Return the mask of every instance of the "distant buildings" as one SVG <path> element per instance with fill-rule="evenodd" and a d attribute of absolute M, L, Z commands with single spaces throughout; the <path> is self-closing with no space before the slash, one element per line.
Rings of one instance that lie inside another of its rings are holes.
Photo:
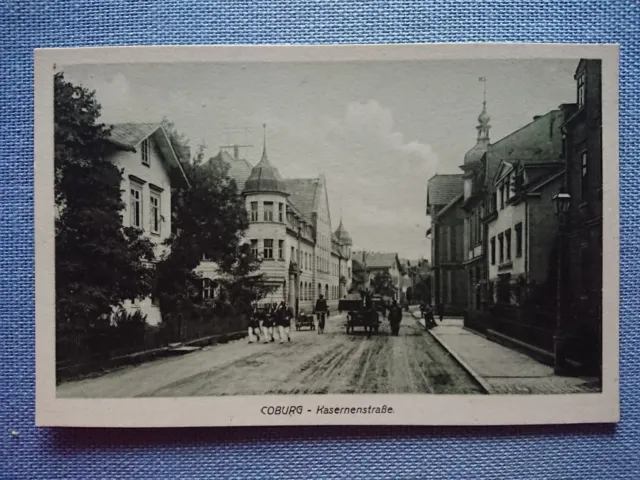
<path fill-rule="evenodd" d="M 361 251 L 354 251 L 352 254 L 352 261 L 354 264 L 354 282 L 352 290 L 356 293 L 362 290 L 366 290 L 371 288 L 371 281 L 377 274 L 387 272 L 391 277 L 396 294 L 395 299 L 400 300 L 402 289 L 402 270 L 397 253 L 388 253 Z"/>
<path fill-rule="evenodd" d="M 467 299 L 467 285 L 464 274 L 464 255 L 463 251 L 464 223 L 465 214 L 462 208 L 463 202 L 463 175 L 436 175 L 428 181 L 427 192 L 427 214 L 431 219 L 431 227 L 427 230 L 427 234 L 431 239 L 431 257 L 432 263 L 431 290 L 431 300 L 437 308 L 441 306 L 445 315 L 462 315 L 466 309 Z"/>
<path fill-rule="evenodd" d="M 406 300 L 414 305 L 423 302 L 430 303 L 431 299 L 431 287 L 430 282 L 431 266 L 428 260 L 424 259 L 413 260 L 405 259 L 401 259 L 400 262 L 402 269 L 402 287 L 404 294 Z"/>
<path fill-rule="evenodd" d="M 171 187 L 181 183 L 188 185 L 188 181 L 171 145 L 169 138 L 161 124 L 133 123 L 112 124 L 109 141 L 115 147 L 111 159 L 115 165 L 123 169 L 122 199 L 125 205 L 123 217 L 123 226 L 139 228 L 155 244 L 156 256 L 160 256 L 166 248 L 162 243 L 171 235 Z M 160 308 L 152 297 L 134 302 L 126 301 L 123 307 L 130 312 L 139 311 L 146 316 L 149 324 L 156 325 L 161 322 Z"/>

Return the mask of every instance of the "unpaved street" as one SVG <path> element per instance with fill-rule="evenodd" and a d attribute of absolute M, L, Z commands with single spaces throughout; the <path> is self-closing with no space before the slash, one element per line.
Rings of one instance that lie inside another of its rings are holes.
<path fill-rule="evenodd" d="M 344 329 L 345 315 L 333 316 L 328 319 L 324 336 L 314 331 L 292 331 L 292 343 L 248 344 L 246 339 L 211 347 L 180 357 L 168 358 L 113 372 L 98 378 L 70 382 L 60 385 L 57 390 L 58 397 L 156 397 L 275 394 L 370 393 L 481 393 L 480 389 L 462 367 L 406 313 L 398 337 L 390 336 L 388 320 L 382 318 L 382 332 L 369 338 L 362 331 L 348 336 Z"/>

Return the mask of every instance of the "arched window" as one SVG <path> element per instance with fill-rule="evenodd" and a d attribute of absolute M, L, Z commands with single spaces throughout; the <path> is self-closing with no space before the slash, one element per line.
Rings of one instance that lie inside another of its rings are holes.
<path fill-rule="evenodd" d="M 329 296 L 329 291 L 328 284 L 325 284 L 325 298 L 328 298 Z"/>
<path fill-rule="evenodd" d="M 285 301 L 287 300 L 287 284 L 286 280 L 287 279 L 283 280 L 282 292 L 282 296 Z"/>
<path fill-rule="evenodd" d="M 298 294 L 300 300 L 304 300 L 304 283 L 302 282 L 300 282 L 300 290 Z"/>

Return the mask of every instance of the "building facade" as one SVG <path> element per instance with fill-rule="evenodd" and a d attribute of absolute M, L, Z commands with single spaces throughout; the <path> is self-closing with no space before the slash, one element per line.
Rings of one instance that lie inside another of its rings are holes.
<path fill-rule="evenodd" d="M 602 287 L 603 283 L 602 262 L 602 193 L 603 187 L 602 164 L 602 133 L 601 60 L 582 59 L 577 66 L 575 73 L 576 91 L 576 110 L 564 123 L 567 178 L 566 190 L 571 196 L 568 227 L 568 251 L 569 255 L 567 291 L 570 316 L 570 354 L 594 372 L 599 372 L 601 368 L 602 308 Z"/>
<path fill-rule="evenodd" d="M 488 283 L 478 288 L 484 291 L 492 315 L 481 317 L 484 323 L 473 325 L 491 334 L 552 359 L 557 284 L 557 238 L 559 223 L 554 211 L 553 198 L 561 189 L 564 183 L 564 172 L 562 126 L 567 115 L 571 111 L 568 105 L 543 115 L 534 117 L 533 121 L 489 147 L 486 156 L 498 163 L 486 201 L 487 209 L 485 217 Z"/>
<path fill-rule="evenodd" d="M 166 253 L 167 247 L 162 243 L 171 235 L 171 187 L 180 183 L 188 185 L 188 181 L 171 145 L 169 138 L 161 124 L 124 123 L 111 125 L 110 143 L 115 147 L 110 161 L 123 170 L 122 199 L 125 205 L 123 216 L 123 226 L 136 228 L 142 230 L 144 235 L 152 241 L 155 246 L 156 259 Z M 152 326 L 161 323 L 161 312 L 153 297 L 133 302 L 125 301 L 124 308 L 129 312 L 140 311 Z"/>
<path fill-rule="evenodd" d="M 262 261 L 260 273 L 265 275 L 265 280 L 272 288 L 272 292 L 258 303 L 271 303 L 285 300 L 299 312 L 311 312 L 320 293 L 327 299 L 330 308 L 335 308 L 351 283 L 352 266 L 350 257 L 352 241 L 342 221 L 334 233 L 332 227 L 325 179 L 322 175 L 316 178 L 284 179 L 268 157 L 265 143 L 261 160 L 254 168 L 244 159 L 221 152 L 216 157 L 229 165 L 228 177 L 235 179 L 239 194 L 243 197 L 249 218 L 249 227 L 245 235 L 245 241 L 250 243 L 253 254 Z M 218 275 L 216 266 L 210 262 L 202 262 L 197 271 L 203 276 L 203 296 L 208 295 L 210 285 Z"/>
<path fill-rule="evenodd" d="M 466 309 L 467 299 L 467 284 L 464 272 L 464 263 L 463 240 L 465 211 L 462 209 L 464 193 L 463 175 L 436 175 L 428 181 L 427 192 L 427 213 L 431 220 L 431 226 L 427 231 L 427 236 L 431 238 L 431 299 L 438 311 L 442 311 L 444 315 L 463 315 Z"/>
<path fill-rule="evenodd" d="M 482 314 L 486 309 L 485 300 L 482 296 L 482 289 L 487 277 L 486 260 L 487 243 L 486 238 L 486 228 L 482 220 L 485 214 L 487 193 L 491 191 L 492 185 L 489 180 L 495 160 L 491 157 L 487 157 L 486 153 L 489 146 L 490 117 L 487 112 L 485 99 L 478 119 L 476 144 L 465 154 L 464 161 L 460 168 L 463 172 L 464 188 L 462 207 L 464 211 L 464 232 L 463 247 L 464 257 L 463 261 L 467 286 L 466 290 L 467 294 L 465 314 L 465 325 L 472 327 L 478 323 Z"/>

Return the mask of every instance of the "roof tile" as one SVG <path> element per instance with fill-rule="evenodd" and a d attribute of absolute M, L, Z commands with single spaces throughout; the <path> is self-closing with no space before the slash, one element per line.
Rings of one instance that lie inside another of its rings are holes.
<path fill-rule="evenodd" d="M 134 148 L 161 127 L 161 123 L 119 123 L 111 125 L 111 132 L 109 140 L 116 145 L 129 149 Z"/>
<path fill-rule="evenodd" d="M 318 188 L 320 184 L 319 178 L 304 179 L 299 178 L 295 179 L 286 179 L 284 180 L 287 187 L 287 190 L 290 195 L 289 200 L 307 219 L 311 219 L 312 214 L 315 208 L 315 200 Z"/>
<path fill-rule="evenodd" d="M 434 175 L 428 182 L 427 193 L 428 205 L 447 205 L 449 203 L 463 192 L 463 181 L 462 174 L 452 174 L 450 175 Z"/>
<path fill-rule="evenodd" d="M 215 161 L 222 161 L 229 165 L 229 170 L 227 175 L 234 180 L 238 189 L 238 192 L 242 192 L 246 181 L 249 177 L 253 168 L 247 160 L 242 158 L 236 158 L 222 149 L 214 158 Z"/>

